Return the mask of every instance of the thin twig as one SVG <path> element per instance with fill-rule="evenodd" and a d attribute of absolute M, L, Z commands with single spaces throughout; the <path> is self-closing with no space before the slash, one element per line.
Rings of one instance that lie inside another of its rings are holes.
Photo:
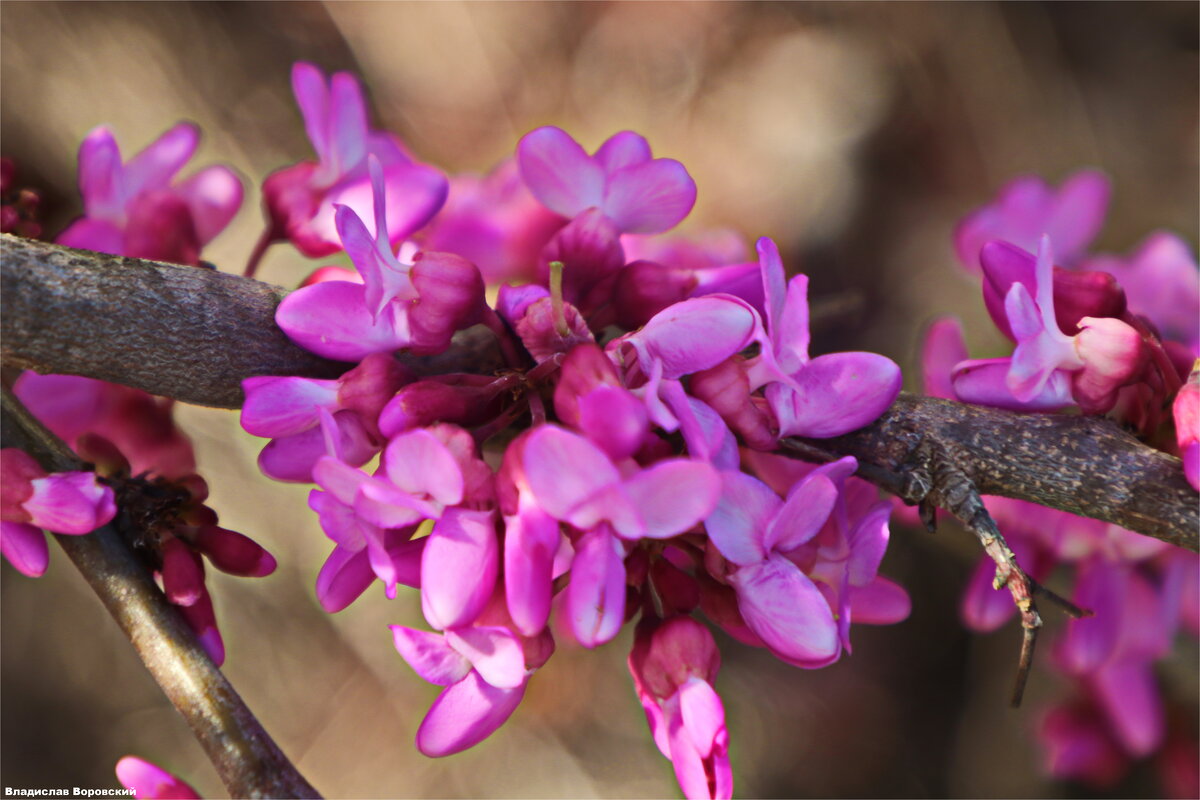
<path fill-rule="evenodd" d="M 115 529 L 109 524 L 88 535 L 55 537 L 133 645 L 143 663 L 169 699 L 191 727 L 232 797 L 261 798 L 316 798 L 320 796 L 281 751 L 210 658 L 192 632 Z M 66 445 L 34 418 L 7 388 L 1 390 L 4 446 L 20 447 L 34 457 L 47 471 L 56 472 L 82 469 L 86 467 Z"/>

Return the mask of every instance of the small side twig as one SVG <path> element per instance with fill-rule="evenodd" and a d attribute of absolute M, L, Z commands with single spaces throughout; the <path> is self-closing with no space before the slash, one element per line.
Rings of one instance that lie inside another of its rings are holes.
<path fill-rule="evenodd" d="M 321 797 L 290 762 L 211 660 L 192 632 L 115 529 L 109 524 L 88 535 L 55 537 L 129 639 L 149 672 L 175 707 L 186 720 L 233 798 L 317 798 Z M 20 447 L 36 459 L 44 469 L 54 472 L 84 469 L 85 465 L 68 447 L 36 419 L 6 387 L 0 396 L 3 425 L 3 447 Z"/>

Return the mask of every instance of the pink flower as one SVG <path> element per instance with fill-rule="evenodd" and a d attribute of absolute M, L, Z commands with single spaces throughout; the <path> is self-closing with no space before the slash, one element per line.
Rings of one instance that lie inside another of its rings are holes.
<path fill-rule="evenodd" d="M 37 577 L 44 573 L 48 563 L 48 551 L 42 528 L 60 534 L 73 535 L 86 534 L 107 523 L 115 516 L 117 510 L 113 490 L 99 483 L 93 472 L 71 472 L 47 474 L 31 456 L 16 448 L 4 448 L 0 453 L 0 551 L 18 571 L 31 577 Z"/>
<path fill-rule="evenodd" d="M 720 666 L 720 656 L 712 636 L 706 627 L 689 617 L 676 615 L 656 627 L 648 623 L 639 624 L 634 646 L 628 659 L 628 666 L 657 746 L 672 762 L 679 785 L 689 800 L 732 797 L 732 775 L 728 752 L 729 743 L 723 705 L 711 685 Z"/>
<path fill-rule="evenodd" d="M 117 762 L 115 770 L 118 779 L 125 788 L 133 792 L 136 798 L 150 800 L 200 800 L 200 796 L 194 788 L 176 776 L 147 761 L 134 756 L 125 756 Z"/>
<path fill-rule="evenodd" d="M 988 241 L 1005 240 L 1032 252 L 1040 236 L 1048 233 L 1059 246 L 1060 257 L 1071 263 L 1081 255 L 1101 228 L 1106 214 L 1110 192 L 1109 182 L 1103 174 L 1092 169 L 1074 173 L 1056 192 L 1037 176 L 1027 176 L 1014 179 L 1001 190 L 995 202 L 972 213 L 960 222 L 954 234 L 956 252 L 960 262 L 970 272 L 978 272 L 980 250 Z"/>
<path fill-rule="evenodd" d="M 289 239 L 306 257 L 319 258 L 341 250 L 335 218 L 336 205 L 348 206 L 364 217 L 372 203 L 372 190 L 367 171 L 368 155 L 380 161 L 387 200 L 386 226 L 393 246 L 425 225 L 444 204 L 448 187 L 446 179 L 437 169 L 413 161 L 398 138 L 385 132 L 370 129 L 365 99 L 358 81 L 349 73 L 335 73 L 328 82 L 319 67 L 299 61 L 292 69 L 293 89 L 318 160 L 302 162 L 269 175 L 263 186 L 264 203 L 270 222 L 271 239 Z"/>
<path fill-rule="evenodd" d="M 696 186 L 683 165 L 672 159 L 654 159 L 646 139 L 627 130 L 612 136 L 591 157 L 565 132 L 555 127 L 542 127 L 526 135 L 517 146 L 517 159 L 522 177 L 534 195 L 550 210 L 569 218 L 575 217 L 592 208 L 599 209 L 623 233 L 657 233 L 669 230 L 685 218 L 695 204 Z"/>
<path fill-rule="evenodd" d="M 176 184 L 175 175 L 192 156 L 199 142 L 199 129 L 191 123 L 180 123 L 124 164 L 112 132 L 106 127 L 95 128 L 85 139 L 79 151 L 79 186 L 84 202 L 85 215 L 70 225 L 56 240 L 59 244 L 121 255 L 198 266 L 200 249 L 225 228 L 240 206 L 243 192 L 240 180 L 225 166 L 211 166 Z"/>
<path fill-rule="evenodd" d="M 1173 413 L 1175 422 L 1177 442 L 1185 474 L 1192 487 L 1200 491 L 1200 359 L 1198 359 L 1191 372 L 1187 381 L 1180 389 L 1173 403 Z"/>

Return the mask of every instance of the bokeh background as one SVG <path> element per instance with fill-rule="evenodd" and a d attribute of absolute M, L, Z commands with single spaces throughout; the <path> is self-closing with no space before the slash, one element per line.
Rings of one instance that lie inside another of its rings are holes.
<path fill-rule="evenodd" d="M 873 3 L 23 3 L 0 5 L 0 148 L 19 162 L 21 182 L 43 192 L 45 228 L 53 235 L 80 211 L 74 176 L 77 143 L 96 124 L 110 124 L 129 156 L 181 118 L 199 122 L 206 136 L 196 163 L 227 162 L 244 174 L 248 199 L 232 226 L 206 250 L 206 259 L 238 272 L 262 226 L 257 184 L 266 173 L 311 155 L 289 88 L 289 66 L 298 58 L 360 74 L 370 90 L 376 122 L 400 134 L 420 157 L 449 171 L 483 171 L 513 151 L 518 136 L 542 123 L 562 125 L 589 148 L 626 127 L 646 134 L 657 153 L 684 161 L 701 189 L 686 231 L 719 225 L 778 239 L 788 264 L 811 275 L 813 297 L 839 297 L 850 310 L 816 333 L 814 352 L 873 348 L 910 367 L 922 324 L 937 312 L 964 317 L 973 354 L 989 355 L 1001 345 L 983 316 L 977 287 L 955 269 L 949 240 L 953 224 L 1016 173 L 1037 172 L 1056 182 L 1078 166 L 1099 166 L 1112 176 L 1116 195 L 1098 248 L 1122 253 L 1162 226 L 1197 242 L 1197 3 L 941 4 Z M 223 525 L 249 533 L 277 554 L 281 569 L 267 580 L 210 578 L 230 657 L 224 670 L 287 753 L 327 797 L 671 797 L 677 794 L 670 768 L 653 747 L 624 666 L 629 634 L 594 652 L 563 647 L 537 677 L 515 718 L 487 744 L 446 760 L 425 759 L 411 741 L 434 692 L 394 653 L 386 625 L 420 620 L 414 592 L 388 603 L 377 590 L 333 618 L 319 611 L 311 587 L 328 545 L 304 503 L 306 489 L 267 482 L 253 465 L 258 445 L 240 432 L 232 412 L 183 406 L 177 416 L 192 436 Z M 800 671 L 726 640 L 718 686 L 728 709 L 737 794 L 747 797 L 1034 797 L 1091 795 L 1091 789 L 1046 780 L 1033 730 L 1041 701 L 1063 690 L 1049 670 L 1036 669 L 1024 710 L 1005 706 L 1019 641 L 1016 625 L 986 638 L 967 635 L 957 621 L 958 598 L 977 553 L 965 533 L 948 526 L 933 536 L 896 526 L 884 571 L 910 588 L 913 617 L 892 628 L 856 628 L 853 655 L 822 671 Z M 210 798 L 224 791 L 202 753 L 68 561 L 56 553 L 47 577 L 32 582 L 3 565 L 0 641 L 0 784 L 13 787 L 116 786 L 111 766 L 133 752 L 182 774 Z M 1194 736 L 1197 689 L 1195 642 L 1182 642 L 1161 673 Z M 261 278 L 292 286 L 315 265 L 281 245 L 268 252 Z M 1143 764 L 1109 795 L 1154 797 L 1161 792 L 1153 764 Z"/>

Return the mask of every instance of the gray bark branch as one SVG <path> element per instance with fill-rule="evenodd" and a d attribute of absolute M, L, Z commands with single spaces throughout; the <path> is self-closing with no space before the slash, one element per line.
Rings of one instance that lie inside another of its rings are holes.
<path fill-rule="evenodd" d="M 76 374 L 121 383 L 191 403 L 232 408 L 241 405 L 241 379 L 255 375 L 335 376 L 347 367 L 307 353 L 289 341 L 274 324 L 274 308 L 287 291 L 257 281 L 211 271 L 97 254 L 3 235 L 2 290 L 4 298 L 0 348 L 4 365 L 46 372 Z M 905 394 L 874 424 L 846 436 L 812 443 L 827 452 L 856 456 L 866 470 L 875 469 L 883 485 L 920 467 L 931 471 L 933 464 L 922 464 L 922 441 L 935 442 L 982 494 L 1011 497 L 1106 521 L 1191 549 L 1200 549 L 1197 495 L 1186 482 L 1178 459 L 1143 444 L 1111 422 L 1102 418 L 1046 414 L 1028 415 Z M 458 336 L 452 350 L 433 359 L 407 359 L 418 372 L 490 371 L 502 364 L 492 334 L 477 328 Z"/>

